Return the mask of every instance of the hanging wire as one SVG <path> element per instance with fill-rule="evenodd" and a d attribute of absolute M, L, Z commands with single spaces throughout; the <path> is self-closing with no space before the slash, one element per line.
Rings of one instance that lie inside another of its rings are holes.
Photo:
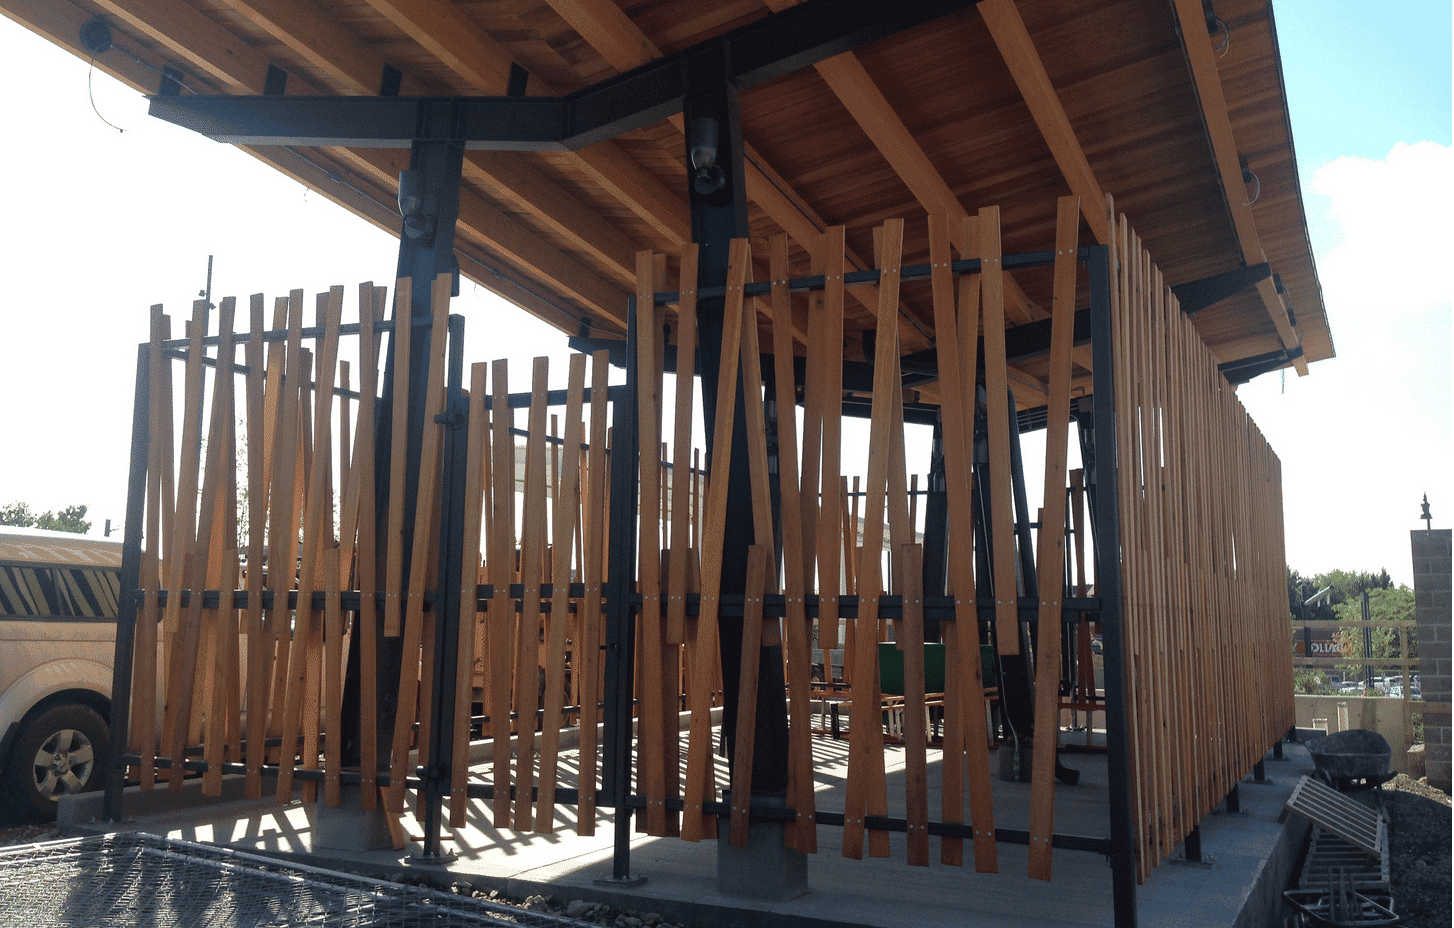
<path fill-rule="evenodd" d="M 125 130 L 109 121 L 100 112 L 97 106 L 94 96 L 93 81 L 95 57 L 94 54 L 90 59 L 87 79 L 88 95 L 93 111 L 101 121 L 111 128 L 115 129 L 119 134 L 124 134 Z"/>
<path fill-rule="evenodd" d="M 1219 16 L 1214 15 L 1213 18 L 1214 23 L 1220 26 L 1222 34 L 1221 41 L 1216 45 L 1214 49 L 1218 54 L 1219 58 L 1225 57 L 1229 49 L 1230 37 L 1230 30 L 1226 22 Z"/>

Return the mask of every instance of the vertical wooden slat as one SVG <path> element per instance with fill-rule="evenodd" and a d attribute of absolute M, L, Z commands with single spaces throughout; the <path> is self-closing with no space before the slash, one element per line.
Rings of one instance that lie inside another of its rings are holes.
<path fill-rule="evenodd" d="M 539 645 L 541 630 L 541 586 L 546 544 L 546 495 L 545 475 L 548 358 L 538 356 L 533 363 L 532 394 L 527 427 L 525 485 L 520 552 L 521 607 L 516 645 L 514 708 L 519 721 L 516 754 L 514 825 L 517 830 L 529 831 L 532 823 L 532 790 L 535 784 L 535 758 L 534 737 L 539 699 Z"/>
<path fill-rule="evenodd" d="M 412 278 L 398 278 L 395 289 L 392 347 L 395 359 L 391 437 L 386 545 L 386 572 L 383 622 L 385 636 L 399 637 L 402 626 L 401 610 L 403 606 L 401 599 L 405 579 L 403 571 L 405 483 L 407 472 L 408 431 L 404 424 L 408 422 L 410 364 L 405 362 L 411 355 L 411 342 L 414 328 L 412 316 Z"/>
<path fill-rule="evenodd" d="M 903 221 L 890 219 L 882 228 L 878 320 L 868 468 L 863 509 L 863 541 L 858 572 L 859 613 L 855 628 L 853 698 L 856 713 L 875 721 L 850 726 L 849 772 L 845 805 L 844 857 L 862 857 L 865 817 L 886 812 L 881 728 L 876 719 L 881 699 L 877 654 L 879 602 L 884 590 L 882 568 L 885 513 L 892 469 L 903 473 L 902 445 L 898 461 L 893 461 L 894 406 L 903 407 L 898 365 L 897 316 L 899 269 L 902 252 Z M 876 857 L 888 855 L 887 833 L 875 830 L 869 836 L 869 854 Z"/>
<path fill-rule="evenodd" d="M 636 255 L 637 383 L 639 522 L 637 569 L 642 606 L 638 619 L 638 644 L 642 661 L 638 669 L 640 709 L 637 725 L 641 774 L 646 801 L 645 832 L 656 837 L 666 834 L 665 792 L 665 732 L 661 731 L 663 633 L 660 572 L 660 517 L 661 513 L 660 422 L 661 370 L 656 361 L 662 332 L 659 312 L 655 302 L 656 281 L 653 254 L 642 250 Z"/>
<path fill-rule="evenodd" d="M 1035 879 L 1050 880 L 1054 810 L 1054 791 L 1060 710 L 1059 699 L 1064 551 L 1064 536 L 1071 377 L 1076 289 L 1079 198 L 1071 196 L 1059 198 L 1053 274 L 1051 348 L 1048 390 L 1047 431 L 1044 471 L 1044 500 L 1036 566 L 1040 584 L 1035 691 L 1035 749 L 1032 762 L 1029 875 Z"/>
<path fill-rule="evenodd" d="M 488 448 L 488 414 L 486 404 L 488 365 L 484 363 L 471 364 L 468 400 L 468 442 L 464 497 L 464 515 L 461 560 L 461 610 L 456 648 L 457 653 L 453 743 L 454 749 L 451 760 L 450 825 L 457 828 L 465 824 L 469 804 L 466 792 L 469 773 L 469 736 L 477 619 L 477 585 L 480 563 L 482 509 L 485 505 L 484 458 Z"/>
<path fill-rule="evenodd" d="M 590 442 L 586 472 L 588 476 L 588 500 L 585 506 L 583 557 L 583 596 L 579 610 L 579 662 L 577 670 L 581 680 L 581 707 L 578 789 L 578 833 L 591 836 L 595 830 L 598 706 L 601 689 L 599 680 L 604 539 L 607 510 L 606 453 L 609 353 L 603 350 L 592 356 L 592 373 Z"/>
<path fill-rule="evenodd" d="M 821 337 L 814 340 L 823 353 L 819 369 L 823 380 L 814 417 L 821 422 L 822 447 L 818 527 L 819 644 L 824 656 L 825 678 L 831 683 L 833 674 L 831 651 L 839 646 L 839 593 L 842 581 L 843 553 L 841 474 L 841 440 L 845 248 L 845 227 L 833 226 L 823 235 L 822 246 L 825 281 Z"/>
<path fill-rule="evenodd" d="M 219 343 L 214 388 L 214 418 L 220 413 L 226 420 L 212 423 L 213 437 L 220 447 L 208 449 L 209 467 L 217 466 L 218 491 L 213 502 L 214 536 L 220 526 L 222 538 L 213 540 L 209 554 L 208 580 L 215 578 L 220 594 L 219 608 L 211 623 L 214 633 L 214 665 L 211 669 L 212 698 L 206 703 L 207 725 L 204 756 L 209 766 L 202 781 L 205 795 L 220 795 L 228 727 L 228 694 L 235 692 L 235 679 L 230 679 L 228 655 L 235 650 L 237 620 L 230 593 L 235 587 L 237 564 L 235 461 L 235 407 L 234 342 L 235 297 L 224 297 L 219 308 Z M 230 522 L 231 532 L 225 531 Z"/>
<path fill-rule="evenodd" d="M 378 797 L 377 678 L 378 582 L 377 571 L 375 446 L 379 347 L 377 327 L 384 317 L 388 288 L 366 282 L 360 285 L 360 384 L 361 398 L 356 435 L 355 470 L 358 492 L 357 586 L 360 592 L 360 606 L 355 627 L 359 642 L 360 666 L 360 806 L 367 810 L 375 809 Z"/>
<path fill-rule="evenodd" d="M 569 623 L 572 541 L 575 533 L 579 499 L 580 449 L 583 438 L 582 414 L 585 378 L 585 355 L 572 354 L 569 359 L 566 418 L 561 462 L 555 489 L 552 533 L 554 561 L 552 572 L 553 594 L 547 623 L 546 648 L 546 687 L 542 731 L 540 782 L 535 828 L 537 832 L 553 832 L 555 794 L 565 681 L 566 634 Z"/>
<path fill-rule="evenodd" d="M 683 283 L 678 306 L 677 358 L 673 440 L 673 466 L 671 484 L 671 546 L 669 552 L 667 611 L 665 639 L 678 645 L 685 640 L 688 555 L 690 548 L 691 490 L 692 486 L 690 457 L 694 407 L 693 394 L 697 337 L 696 290 L 698 251 L 696 243 L 684 247 L 681 258 L 681 279 Z"/>
<path fill-rule="evenodd" d="M 167 778 L 179 790 L 183 773 L 181 749 L 186 739 L 186 729 L 190 713 L 190 692 L 193 682 L 194 654 L 178 647 L 183 623 L 181 592 L 191 573 L 187 561 L 192 554 L 197 535 L 196 528 L 198 481 L 200 460 L 199 445 L 203 381 L 202 362 L 206 312 L 206 301 L 198 301 L 194 306 L 183 388 L 183 411 L 178 488 L 174 518 L 175 551 L 167 581 L 169 596 L 164 619 L 168 662 L 166 710 L 163 721 L 162 746 L 174 763 Z M 187 709 L 179 709 L 185 688 L 187 696 Z"/>
<path fill-rule="evenodd" d="M 322 729 L 324 733 L 325 767 L 325 803 L 332 808 L 341 804 L 342 745 L 343 737 L 342 720 L 344 656 L 343 643 L 343 619 L 341 605 L 341 551 L 336 545 L 325 550 L 322 566 L 325 590 L 322 713 Z"/>
<path fill-rule="evenodd" d="M 907 846 L 907 861 L 910 866 L 929 866 L 929 808 L 927 762 L 927 730 L 925 712 L 925 669 L 923 579 L 923 545 L 905 544 L 899 550 L 899 560 L 902 565 L 903 581 L 900 587 L 903 615 L 904 721 Z"/>
<path fill-rule="evenodd" d="M 1009 422 L 1003 410 L 1008 396 L 1008 387 L 1004 333 L 1003 278 L 998 207 L 985 207 L 979 212 L 985 379 L 988 410 L 989 465 L 991 490 L 990 517 L 993 564 L 993 582 L 996 604 L 997 646 L 1001 655 L 1020 654 L 1015 551 L 1011 483 Z"/>
<path fill-rule="evenodd" d="M 146 523 L 145 532 L 146 546 L 143 575 L 144 595 L 135 633 L 130 747 L 139 753 L 138 782 L 143 789 L 150 789 L 155 782 L 156 730 L 158 686 L 158 624 L 160 617 L 159 592 L 163 583 L 162 540 L 161 535 L 163 458 L 170 461 L 173 450 L 163 437 L 171 431 L 162 427 L 162 419 L 170 420 L 172 413 L 169 396 L 162 385 L 170 379 L 170 361 L 164 357 L 160 343 L 170 335 L 168 321 L 160 305 L 153 305 L 151 312 L 149 358 L 149 392 L 150 396 Z"/>
<path fill-rule="evenodd" d="M 492 760 L 493 766 L 493 821 L 496 828 L 509 826 L 511 805 L 510 758 L 512 671 L 513 663 L 512 632 L 516 621 L 510 591 L 514 573 L 516 542 L 514 526 L 514 440 L 510 433 L 514 419 L 508 404 L 508 366 L 505 360 L 497 360 L 492 365 L 492 470 L 493 486 L 491 496 L 492 528 L 487 558 L 487 567 L 495 591 L 487 613 L 490 660 Z"/>
<path fill-rule="evenodd" d="M 403 655 L 389 771 L 391 779 L 388 789 L 388 814 L 399 815 L 403 808 L 409 753 L 418 702 L 419 654 L 424 623 L 423 600 L 426 587 L 432 575 L 427 554 L 432 538 L 437 537 L 434 507 L 438 481 L 438 461 L 443 429 L 433 418 L 443 410 L 448 307 L 451 284 L 450 274 L 442 274 L 434 281 L 431 295 L 433 323 L 430 333 L 428 379 L 424 409 L 425 423 L 420 460 L 419 481 L 406 611 L 403 630 Z M 398 305 L 406 306 L 401 288 L 396 290 Z"/>

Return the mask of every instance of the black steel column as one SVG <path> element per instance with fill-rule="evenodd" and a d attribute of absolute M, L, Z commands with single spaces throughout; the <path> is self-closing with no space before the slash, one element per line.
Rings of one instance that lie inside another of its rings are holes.
<path fill-rule="evenodd" d="M 628 303 L 626 382 L 624 390 L 612 392 L 612 448 L 610 458 L 610 525 L 617 527 L 609 533 L 608 569 L 605 588 L 606 648 L 604 671 L 604 728 L 602 742 L 602 788 L 599 803 L 613 806 L 614 842 L 612 883 L 630 883 L 630 845 L 632 814 L 629 808 L 635 636 L 632 600 L 636 570 L 635 526 L 638 477 L 637 366 L 637 308 L 634 297 Z"/>
<path fill-rule="evenodd" d="M 150 392 L 150 363 L 167 364 L 165 357 L 152 359 L 149 344 L 141 344 L 138 349 L 132 433 L 128 474 L 128 490 L 119 591 L 119 609 L 113 665 L 112 699 L 110 717 L 110 762 L 105 766 L 103 820 L 121 821 L 125 765 L 119 760 L 127 750 L 133 670 L 134 633 L 139 603 L 135 594 L 140 585 L 141 538 L 143 529 L 149 442 Z"/>
<path fill-rule="evenodd" d="M 449 319 L 449 331 L 446 412 L 440 416 L 446 431 L 444 436 L 438 589 L 433 606 L 435 626 L 433 686 L 430 698 L 431 723 L 426 765 L 421 779 L 424 807 L 424 841 L 421 861 L 453 860 L 453 854 L 445 854 L 440 847 L 441 801 L 451 782 L 453 755 L 459 631 L 461 618 L 462 551 L 463 547 L 466 473 L 468 466 L 468 405 L 462 395 L 464 318 L 453 314 Z M 451 803 L 466 801 L 464 796 L 451 796 Z M 471 602 L 469 613 L 472 620 L 474 612 Z"/>
<path fill-rule="evenodd" d="M 695 88 L 684 100 L 692 238 L 699 246 L 698 289 L 722 285 L 727 276 L 730 241 L 749 234 L 737 89 L 722 79 L 730 64 L 723 59 L 717 72 L 691 75 Z M 748 548 L 754 543 L 743 384 L 738 372 L 727 496 L 728 518 L 722 541 L 721 593 L 726 596 L 745 592 Z M 784 795 L 787 787 L 787 715 L 781 646 L 761 651 L 752 791 Z M 698 368 L 701 372 L 707 457 L 711 462 L 715 445 L 715 412 L 723 331 L 724 299 L 717 298 L 698 300 Z M 742 618 L 721 615 L 719 625 L 724 692 L 722 735 L 729 759 L 733 756 L 741 655 Z M 710 164 L 705 150 L 711 148 Z"/>
<path fill-rule="evenodd" d="M 403 525 L 410 527 L 404 538 L 402 577 L 409 578 L 421 448 L 426 410 L 433 280 L 441 273 L 457 273 L 454 244 L 464 146 L 459 139 L 457 103 L 448 99 L 419 101 L 416 139 L 411 148 L 409 170 L 401 175 L 399 205 L 403 216 L 396 277 L 412 279 L 410 306 L 402 308 L 395 299 L 393 322 L 396 327 L 407 319 L 417 328 L 411 332 L 410 357 L 405 360 L 409 374 L 409 399 L 408 438 Z M 391 336 L 386 350 L 381 395 L 377 408 L 375 454 L 377 538 L 387 537 L 393 420 L 393 378 L 396 338 Z M 403 658 L 403 637 L 385 637 L 382 622 L 377 624 L 376 649 L 379 686 L 375 722 L 379 745 L 391 743 L 397 709 L 396 686 Z M 351 646 L 345 684 L 343 722 L 346 764 L 358 764 L 358 649 Z M 385 576 L 386 544 L 377 548 L 377 577 Z"/>
<path fill-rule="evenodd" d="M 1134 928 L 1137 924 L 1136 889 L 1136 853 L 1132 823 L 1130 755 L 1126 708 L 1128 696 L 1125 663 L 1127 653 L 1122 624 L 1120 537 L 1112 323 L 1109 248 L 1094 245 L 1083 250 L 1089 274 L 1092 330 L 1095 463 L 1087 478 L 1087 486 L 1094 487 L 1095 584 L 1100 606 L 1104 661 L 1109 819 L 1115 928 Z"/>

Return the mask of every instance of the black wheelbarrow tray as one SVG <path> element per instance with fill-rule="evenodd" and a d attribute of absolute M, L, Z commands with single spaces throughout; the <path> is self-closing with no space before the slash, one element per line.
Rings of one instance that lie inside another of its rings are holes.
<path fill-rule="evenodd" d="M 1352 729 L 1328 736 L 1316 736 L 1303 742 L 1312 759 L 1317 777 L 1335 788 L 1345 788 L 1361 781 L 1370 786 L 1377 786 L 1392 778 L 1389 769 L 1392 751 L 1386 739 L 1376 732 L 1364 729 Z"/>

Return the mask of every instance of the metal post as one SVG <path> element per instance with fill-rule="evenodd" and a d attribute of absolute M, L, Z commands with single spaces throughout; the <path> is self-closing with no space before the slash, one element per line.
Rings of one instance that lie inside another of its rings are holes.
<path fill-rule="evenodd" d="M 1260 760 L 1253 766 L 1254 782 L 1262 783 L 1266 782 L 1265 766 L 1264 761 Z"/>
<path fill-rule="evenodd" d="M 1184 855 L 1186 861 L 1199 863 L 1203 861 L 1201 838 L 1199 824 L 1192 828 L 1184 840 Z"/>
<path fill-rule="evenodd" d="M 686 156 L 690 167 L 688 193 L 693 241 L 699 245 L 698 289 L 722 285 L 726 278 L 730 240 L 749 235 L 746 188 L 737 89 L 729 83 L 710 77 L 684 97 L 683 111 L 686 127 Z M 732 373 L 737 382 L 726 509 L 735 515 L 727 522 L 722 543 L 721 593 L 726 596 L 745 592 L 747 552 L 754 539 L 749 471 L 745 401 L 760 402 L 759 397 L 745 397 L 740 373 Z M 752 792 L 785 796 L 787 784 L 787 712 L 781 646 L 761 650 Z M 738 333 L 723 333 L 723 299 L 699 299 L 698 369 L 701 373 L 707 458 L 713 460 L 716 402 L 722 339 Z M 730 766 L 736 723 L 741 655 L 742 618 L 722 615 L 719 619 L 719 639 L 724 687 L 723 738 Z M 710 142 L 713 163 L 698 171 L 699 149 Z M 702 71 L 718 75 L 728 73 L 725 57 L 716 68 Z"/>
<path fill-rule="evenodd" d="M 128 490 L 120 582 L 119 611 L 113 665 L 112 700 L 110 716 L 110 762 L 105 769 L 103 815 L 104 821 L 121 821 L 124 765 L 120 759 L 126 752 L 129 735 L 129 717 L 132 685 L 134 636 L 138 605 L 136 593 L 140 584 L 141 541 L 150 437 L 150 365 L 153 360 L 166 364 L 165 358 L 151 359 L 149 344 L 140 344 L 138 354 L 128 480 Z"/>
<path fill-rule="evenodd" d="M 1234 785 L 1225 797 L 1226 809 L 1229 814 L 1236 814 L 1241 812 L 1239 785 Z"/>
<path fill-rule="evenodd" d="M 1128 696 L 1125 671 L 1127 649 L 1122 626 L 1120 539 L 1112 318 L 1110 249 L 1102 245 L 1082 249 L 1089 273 L 1092 331 L 1095 464 L 1086 484 L 1095 488 L 1095 573 L 1102 629 L 1106 700 L 1108 796 L 1114 916 L 1116 928 L 1134 928 L 1137 924 L 1136 897 L 1136 851 L 1133 838 L 1129 740 L 1126 709 Z"/>
<path fill-rule="evenodd" d="M 433 686 L 430 696 L 431 734 L 421 786 L 424 809 L 424 842 L 419 861 L 432 863 L 453 860 L 455 855 L 442 851 L 440 832 L 442 797 L 451 781 L 454 735 L 458 645 L 461 616 L 461 598 L 465 476 L 468 465 L 468 409 L 462 394 L 464 317 L 452 315 L 449 319 L 449 333 L 446 411 L 439 417 L 445 426 L 443 462 L 438 590 L 433 607 L 435 627 Z M 451 795 L 451 802 L 465 802 L 466 797 Z"/>
<path fill-rule="evenodd" d="M 628 301 L 626 388 L 616 393 L 612 405 L 612 445 L 610 465 L 610 524 L 608 570 L 605 592 L 606 640 L 602 782 L 602 802 L 613 806 L 614 840 L 612 885 L 635 884 L 645 880 L 630 877 L 631 811 L 628 804 L 630 793 L 633 665 L 635 636 L 632 599 L 636 570 L 635 533 L 629 528 L 635 524 L 638 477 L 637 364 L 637 307 L 634 297 Z"/>
<path fill-rule="evenodd" d="M 396 277 L 412 279 L 410 306 L 394 305 L 393 325 L 413 324 L 419 327 L 413 334 L 409 359 L 395 359 L 393 336 L 385 352 L 381 396 L 377 406 L 375 454 L 375 504 L 377 538 L 385 538 L 388 524 L 393 418 L 393 373 L 396 360 L 409 366 L 409 421 L 397 425 L 408 430 L 403 525 L 414 526 L 431 339 L 425 335 L 432 316 L 432 283 L 440 273 L 457 273 L 454 245 L 464 144 L 452 138 L 459 128 L 456 117 L 459 102 L 448 99 L 428 99 L 418 103 L 417 139 L 410 148 L 409 183 L 400 186 L 419 193 L 417 197 L 400 196 L 402 220 Z M 380 622 L 375 639 L 378 681 L 397 681 L 403 661 L 403 636 L 387 637 Z M 379 686 L 375 726 L 380 745 L 392 740 L 397 704 L 396 687 Z M 342 718 L 346 764 L 358 764 L 358 716 L 350 711 Z M 358 649 L 351 646 L 345 680 L 344 705 L 357 706 L 359 663 Z M 412 534 L 405 533 L 402 572 L 407 581 L 412 556 Z M 378 576 L 384 576 L 387 545 L 378 545 Z"/>

